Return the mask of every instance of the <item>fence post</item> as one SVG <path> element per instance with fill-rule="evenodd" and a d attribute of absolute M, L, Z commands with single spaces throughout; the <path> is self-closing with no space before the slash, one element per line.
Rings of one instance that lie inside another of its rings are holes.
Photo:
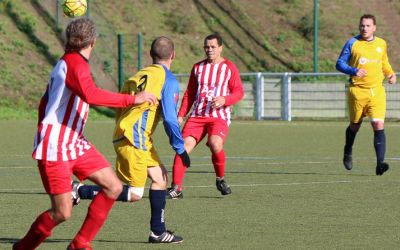
<path fill-rule="evenodd" d="M 264 78 L 261 72 L 258 72 L 256 76 L 256 120 L 261 120 L 264 116 Z"/>
<path fill-rule="evenodd" d="M 55 2 L 56 6 L 55 5 L 56 9 L 56 25 L 57 29 L 61 26 L 59 25 L 60 9 L 60 4 L 59 0 L 56 0 L 56 4 Z"/>
<path fill-rule="evenodd" d="M 117 36 L 118 40 L 118 89 L 119 91 L 122 89 L 123 81 L 123 40 L 122 35 L 120 32 Z"/>
<path fill-rule="evenodd" d="M 287 121 L 291 121 L 292 118 L 291 113 L 291 73 L 285 72 L 285 73 L 282 79 L 282 83 L 281 87 L 282 99 L 281 97 L 282 102 L 281 107 L 282 105 L 281 112 L 281 116 L 283 120 Z"/>

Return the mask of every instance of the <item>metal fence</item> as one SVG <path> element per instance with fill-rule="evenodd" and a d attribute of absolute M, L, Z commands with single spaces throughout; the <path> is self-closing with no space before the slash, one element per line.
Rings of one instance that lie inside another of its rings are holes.
<path fill-rule="evenodd" d="M 258 120 L 275 119 L 290 121 L 294 118 L 303 119 L 331 119 L 346 118 L 348 114 L 347 109 L 347 98 L 348 76 L 341 73 L 265 73 L 260 72 L 256 73 L 241 73 L 245 94 L 244 99 L 233 107 L 233 117 Z M 386 117 L 391 119 L 400 117 L 400 86 L 385 84 L 387 96 L 387 108 Z M 181 91 L 185 91 L 188 78 L 188 74 L 176 74 L 177 77 L 181 84 Z"/>

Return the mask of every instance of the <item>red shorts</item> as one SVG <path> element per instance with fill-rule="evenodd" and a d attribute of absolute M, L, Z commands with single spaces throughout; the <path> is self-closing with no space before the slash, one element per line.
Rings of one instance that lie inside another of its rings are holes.
<path fill-rule="evenodd" d="M 42 181 L 45 189 L 48 194 L 60 194 L 70 192 L 72 189 L 71 185 L 72 179 L 72 173 L 81 181 L 85 179 L 93 173 L 103 168 L 112 166 L 92 145 L 92 148 L 86 151 L 84 155 L 80 156 L 75 160 L 67 161 L 48 161 L 38 160 L 38 166 Z"/>
<path fill-rule="evenodd" d="M 222 119 L 218 118 L 202 118 L 190 117 L 185 124 L 182 130 L 182 137 L 184 138 L 190 136 L 194 138 L 198 144 L 208 133 L 208 139 L 212 135 L 216 135 L 222 138 L 224 142 L 226 137 L 228 133 L 228 125 L 226 121 Z"/>

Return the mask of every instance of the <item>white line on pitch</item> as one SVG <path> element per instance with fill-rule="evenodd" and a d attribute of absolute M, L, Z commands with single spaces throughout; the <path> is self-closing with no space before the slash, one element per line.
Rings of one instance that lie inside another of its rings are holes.
<path fill-rule="evenodd" d="M 354 181 L 349 181 L 343 180 L 341 181 L 337 181 L 317 182 L 306 182 L 300 183 L 302 182 L 282 183 L 261 183 L 255 184 L 257 183 L 251 184 L 230 184 L 231 187 L 246 187 L 265 186 L 287 186 L 302 185 L 306 185 L 325 184 L 333 184 L 352 183 L 371 182 L 374 180 Z M 185 186 L 185 188 L 215 188 L 215 186 L 213 185 L 209 185 L 205 186 Z"/>
<path fill-rule="evenodd" d="M 338 181 L 316 182 L 306 182 L 300 183 L 302 182 L 282 183 L 262 183 L 240 184 L 230 184 L 231 187 L 248 187 L 267 186 L 286 186 L 305 185 L 309 185 L 330 184 L 334 184 L 351 183 L 355 183 L 372 182 L 373 180 L 356 181 L 352 181 L 340 180 L 342 181 Z M 29 188 L 31 189 L 0 189 L 0 192 L 18 192 L 35 193 L 40 192 L 44 194 L 45 193 L 42 187 L 40 190 L 39 188 L 35 189 Z M 215 186 L 213 185 L 209 185 L 205 186 L 186 186 L 183 188 L 215 188 Z"/>

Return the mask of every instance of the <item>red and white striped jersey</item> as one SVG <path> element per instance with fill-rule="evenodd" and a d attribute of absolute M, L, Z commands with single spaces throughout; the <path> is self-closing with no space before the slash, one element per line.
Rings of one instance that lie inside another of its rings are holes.
<path fill-rule="evenodd" d="M 74 52 L 65 54 L 58 62 L 51 73 L 51 78 L 45 93 L 41 99 L 39 109 L 38 130 L 35 137 L 32 156 L 34 159 L 52 161 L 64 161 L 73 160 L 84 154 L 91 146 L 90 142 L 86 140 L 83 134 L 84 127 L 87 120 L 89 109 L 89 104 L 116 107 L 125 107 L 134 103 L 134 97 L 129 95 L 124 95 L 111 92 L 97 88 L 90 73 L 90 68 L 87 60 L 79 53 Z"/>
<path fill-rule="evenodd" d="M 215 64 L 210 63 L 204 60 L 195 64 L 192 69 L 187 89 L 184 94 L 178 116 L 184 117 L 189 112 L 192 105 L 194 106 L 190 117 L 209 117 L 220 118 L 227 121 L 228 125 L 230 122 L 231 106 L 241 100 L 244 94 L 241 80 L 238 69 L 236 67 L 231 61 L 225 59 L 219 63 Z M 226 101 L 225 105 L 214 109 L 211 104 L 213 98 L 218 96 L 224 96 Z"/>

